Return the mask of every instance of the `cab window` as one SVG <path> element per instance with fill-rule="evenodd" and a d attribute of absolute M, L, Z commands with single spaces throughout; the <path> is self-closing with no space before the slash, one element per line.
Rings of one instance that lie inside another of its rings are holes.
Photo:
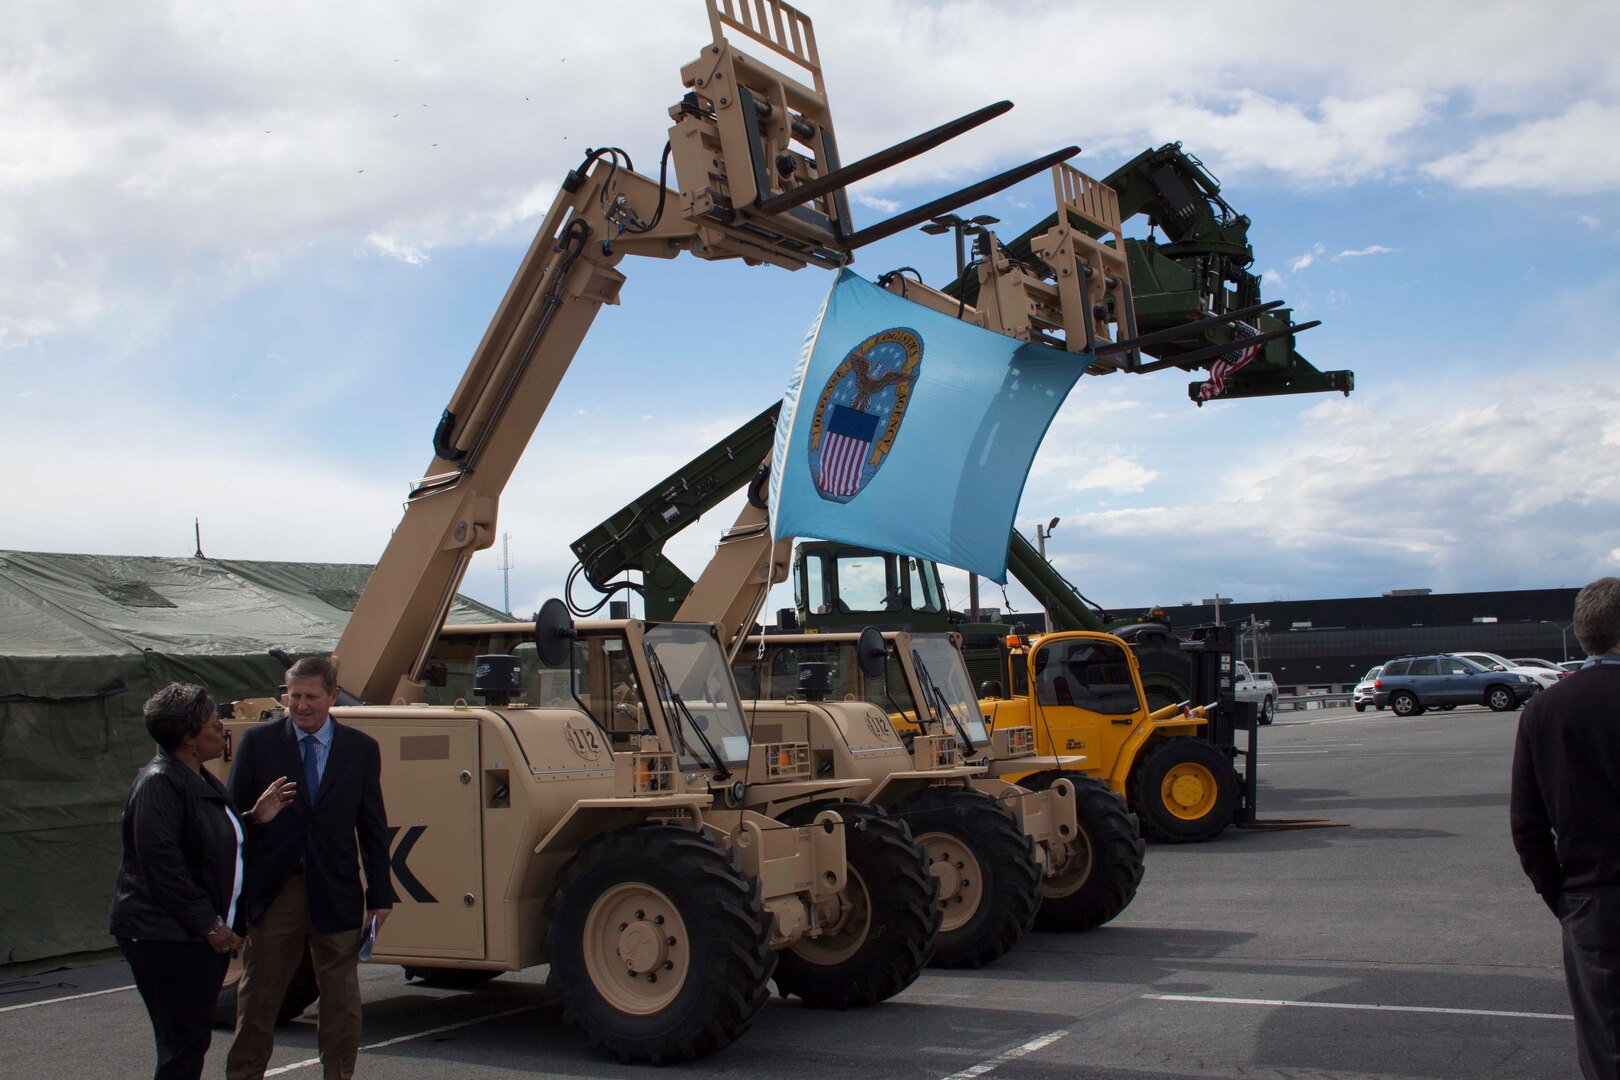
<path fill-rule="evenodd" d="M 828 578 L 826 571 L 826 555 L 819 553 L 803 554 L 798 564 L 799 572 L 796 583 L 796 603 L 800 610 L 818 614 L 829 613 Z"/>
<path fill-rule="evenodd" d="M 1044 706 L 1072 706 L 1107 715 L 1128 715 L 1139 710 L 1140 704 L 1123 648 L 1112 642 L 1081 639 L 1056 641 L 1038 648 L 1034 660 L 1036 699 Z"/>
<path fill-rule="evenodd" d="M 837 560 L 838 610 L 842 612 L 857 611 L 882 611 L 896 599 L 898 589 L 890 585 L 888 578 L 889 560 L 880 554 L 843 555 Z"/>

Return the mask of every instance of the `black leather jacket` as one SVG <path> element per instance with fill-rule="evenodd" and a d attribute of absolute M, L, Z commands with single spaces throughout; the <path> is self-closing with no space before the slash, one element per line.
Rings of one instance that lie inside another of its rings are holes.
<path fill-rule="evenodd" d="M 161 941 L 193 941 L 202 939 L 228 910 L 237 871 L 237 835 L 226 815 L 235 815 L 222 784 L 206 770 L 199 776 L 161 748 L 135 779 L 123 816 L 123 850 L 109 917 L 109 932 L 117 937 Z M 239 931 L 245 905 L 239 901 L 237 922 Z M 248 824 L 240 820 L 245 841 Z"/>

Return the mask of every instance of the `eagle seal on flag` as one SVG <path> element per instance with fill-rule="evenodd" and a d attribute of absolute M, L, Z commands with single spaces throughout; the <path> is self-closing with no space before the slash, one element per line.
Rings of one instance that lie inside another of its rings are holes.
<path fill-rule="evenodd" d="M 808 447 L 810 468 L 818 495 L 827 500 L 847 504 L 872 480 L 892 448 L 920 373 L 923 349 L 922 337 L 914 330 L 896 326 L 867 337 L 846 355 L 821 390 L 813 416 Z"/>

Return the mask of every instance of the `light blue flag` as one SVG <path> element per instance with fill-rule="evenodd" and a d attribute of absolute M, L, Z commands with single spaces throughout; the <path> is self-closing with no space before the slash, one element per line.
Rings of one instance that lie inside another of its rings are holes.
<path fill-rule="evenodd" d="M 1012 522 L 1036 451 L 1059 407 L 1093 357 L 1025 343 L 957 320 L 890 293 L 846 270 L 841 272 L 805 342 L 777 426 L 770 481 L 770 511 L 774 535 L 826 539 L 935 560 L 1004 583 Z"/>

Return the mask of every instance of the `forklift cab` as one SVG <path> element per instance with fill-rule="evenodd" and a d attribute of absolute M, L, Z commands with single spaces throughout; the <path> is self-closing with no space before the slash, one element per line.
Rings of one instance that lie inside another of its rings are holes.
<path fill-rule="evenodd" d="M 948 614 L 937 566 L 929 560 L 831 543 L 809 542 L 799 544 L 794 561 L 794 597 L 801 624 L 808 628 L 871 621 L 891 623 L 897 618 L 944 619 Z"/>

